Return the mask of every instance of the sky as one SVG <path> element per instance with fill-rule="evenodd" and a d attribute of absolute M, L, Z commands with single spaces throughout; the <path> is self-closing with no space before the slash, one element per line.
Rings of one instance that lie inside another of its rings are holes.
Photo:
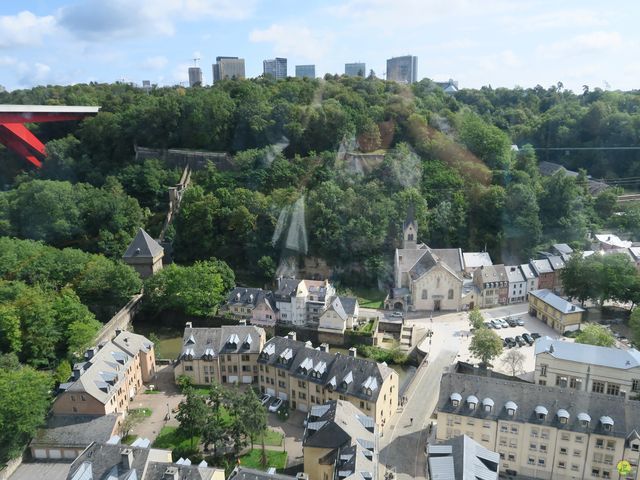
<path fill-rule="evenodd" d="M 293 75 L 295 64 L 316 64 L 316 75 L 344 72 L 344 63 L 360 61 L 383 78 L 387 58 L 410 54 L 418 57 L 418 79 L 426 77 L 439 81 L 455 78 L 462 88 L 532 86 L 539 84 L 546 87 L 559 83 L 579 93 L 583 87 L 628 90 L 640 88 L 640 31 L 637 22 L 640 17 L 640 3 L 636 0 L 603 1 L 491 0 L 303 0 L 0 0 L 0 84 L 9 90 L 31 87 L 35 85 L 125 81 L 141 84 L 143 79 L 159 85 L 174 85 L 188 80 L 187 69 L 198 59 L 206 85 L 212 82 L 211 66 L 217 56 L 237 56 L 245 58 L 247 76 L 252 77 L 262 74 L 262 60 L 278 56 L 288 58 L 289 75 Z"/>

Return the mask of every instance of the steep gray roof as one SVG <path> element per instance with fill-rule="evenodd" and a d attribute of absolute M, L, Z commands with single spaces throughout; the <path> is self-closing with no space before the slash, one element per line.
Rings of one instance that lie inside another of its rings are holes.
<path fill-rule="evenodd" d="M 525 279 L 528 280 L 535 279 L 536 275 L 532 269 L 529 264 L 523 264 L 519 266 L 519 267 Z"/>
<path fill-rule="evenodd" d="M 260 288 L 236 287 L 228 293 L 227 302 L 228 305 L 241 306 L 255 308 L 264 298 L 266 292 Z"/>
<path fill-rule="evenodd" d="M 507 275 L 507 276 L 509 283 L 524 282 L 525 280 L 521 270 L 520 270 L 519 266 L 507 266 L 505 267 Z"/>
<path fill-rule="evenodd" d="M 432 252 L 443 262 L 451 268 L 454 272 L 459 273 L 464 270 L 464 263 L 462 251 L 460 248 L 451 248 L 449 249 L 431 249 Z"/>
<path fill-rule="evenodd" d="M 480 268 L 475 270 L 474 275 L 479 275 L 483 283 L 508 282 L 507 274 L 506 270 L 503 265 L 492 265 L 488 266 L 484 266 Z"/>
<path fill-rule="evenodd" d="M 322 385 L 340 393 L 351 395 L 367 401 L 375 402 L 378 397 L 382 385 L 387 377 L 396 373 L 387 366 L 368 359 L 353 357 L 337 353 L 333 354 L 309 347 L 302 342 L 283 337 L 273 337 L 265 345 L 258 359 L 259 363 L 271 365 L 277 368 L 287 369 L 292 376 Z"/>
<path fill-rule="evenodd" d="M 347 314 L 341 301 L 340 297 L 337 296 L 332 299 L 329 308 L 328 306 L 328 310 L 330 309 L 336 312 L 336 313 L 342 320 L 346 320 L 347 318 Z"/>
<path fill-rule="evenodd" d="M 227 480 L 294 480 L 297 478 L 295 477 L 277 473 L 269 473 L 264 471 L 242 467 L 236 467 L 230 475 Z"/>
<path fill-rule="evenodd" d="M 554 272 L 549 261 L 547 258 L 543 259 L 531 260 L 530 263 L 531 267 L 537 276 L 541 274 Z"/>
<path fill-rule="evenodd" d="M 431 478 L 435 480 L 497 480 L 500 460 L 499 454 L 489 450 L 465 435 L 460 435 L 439 445 L 429 445 L 428 449 Z"/>
<path fill-rule="evenodd" d="M 283 278 L 279 280 L 277 289 L 275 292 L 275 297 L 277 301 L 290 301 L 291 297 L 296 295 L 297 290 L 300 280 L 296 279 L 288 278 Z"/>
<path fill-rule="evenodd" d="M 560 244 L 556 244 L 552 245 L 553 249 L 560 255 L 564 254 L 569 255 L 573 253 L 573 249 L 568 245 L 565 243 L 558 243 Z"/>
<path fill-rule="evenodd" d="M 194 328 L 188 327 L 184 330 L 182 351 L 179 358 L 191 355 L 192 358 L 197 359 L 206 355 L 210 355 L 215 358 L 221 353 L 259 353 L 261 349 L 261 344 L 260 339 L 266 336 L 263 328 L 255 326 L 234 325 L 214 328 Z"/>
<path fill-rule="evenodd" d="M 578 173 L 567 169 L 563 166 L 556 163 L 545 161 L 540 161 L 538 167 L 542 176 L 550 176 L 561 170 L 568 176 L 574 178 L 578 176 Z M 606 183 L 589 179 L 588 180 L 588 189 L 591 195 L 597 195 L 609 187 Z"/>
<path fill-rule="evenodd" d="M 482 266 L 486 266 L 493 265 L 492 261 L 488 252 L 465 252 L 463 254 L 464 264 L 465 268 L 478 268 Z"/>
<path fill-rule="evenodd" d="M 554 271 L 562 269 L 566 266 L 561 256 L 557 256 L 553 255 L 548 257 L 549 262 L 551 265 Z"/>
<path fill-rule="evenodd" d="M 341 303 L 343 308 L 347 315 L 352 316 L 355 314 L 355 309 L 358 302 L 356 297 L 351 297 L 339 296 L 340 303 Z"/>
<path fill-rule="evenodd" d="M 559 340 L 554 340 L 547 336 L 535 340 L 535 355 L 546 353 L 556 358 L 569 361 L 620 369 L 628 369 L 635 368 L 640 366 L 640 351 L 632 348 L 627 350 L 620 349 L 612 347 L 603 347 Z"/>
<path fill-rule="evenodd" d="M 424 249 L 412 250 L 405 249 L 400 252 L 409 252 L 409 259 L 418 257 L 416 261 L 408 271 L 412 279 L 415 280 L 421 277 L 437 265 L 440 265 L 457 278 L 460 279 L 459 273 L 462 271 L 461 255 L 456 259 L 460 249 L 451 249 L 433 250 L 426 246 Z M 442 253 L 445 257 L 443 260 L 437 252 Z M 448 264 L 450 260 L 454 265 Z M 419 252 L 418 254 L 410 252 Z"/>
<path fill-rule="evenodd" d="M 76 447 L 82 448 L 86 447 L 93 442 L 107 442 L 113 433 L 118 419 L 118 415 L 114 414 L 99 416 L 77 415 L 53 415 L 48 418 L 46 426 L 38 430 L 31 443 L 33 447 L 53 446 Z"/>
<path fill-rule="evenodd" d="M 640 402 L 627 400 L 609 395 L 556 387 L 544 386 L 495 378 L 455 373 L 445 373 L 442 377 L 440 385 L 440 394 L 437 406 L 437 411 L 482 419 L 501 420 L 550 426 L 560 429 L 626 438 L 628 434 L 634 430 L 640 430 Z M 489 412 L 482 408 L 471 409 L 463 400 L 455 406 L 449 397 L 455 392 L 467 396 L 472 394 L 479 398 L 491 398 L 494 402 L 494 406 Z M 610 417 L 615 423 L 610 431 L 604 430 L 600 417 Z M 542 419 L 534 412 L 537 406 L 547 407 L 549 414 Z M 583 425 L 577 417 L 582 413 L 588 414 L 592 420 L 587 426 Z M 518 406 L 513 416 L 509 415 L 505 406 L 509 401 Z M 561 423 L 557 413 L 564 409 L 569 415 L 567 422 Z"/>
<path fill-rule="evenodd" d="M 160 245 L 141 228 L 139 228 L 138 232 L 128 247 L 122 258 L 153 258 L 159 255 L 162 255 L 164 251 Z"/>
<path fill-rule="evenodd" d="M 539 289 L 528 292 L 532 295 L 540 299 L 562 313 L 567 313 L 584 312 L 584 309 L 580 308 L 579 306 L 575 305 L 559 296 L 547 289 Z"/>

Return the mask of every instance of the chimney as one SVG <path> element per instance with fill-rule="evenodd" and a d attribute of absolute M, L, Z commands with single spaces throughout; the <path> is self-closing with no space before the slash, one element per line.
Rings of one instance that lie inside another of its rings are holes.
<path fill-rule="evenodd" d="M 308 341 L 305 342 L 305 347 L 309 348 L 313 348 L 312 342 L 308 340 Z"/>
<path fill-rule="evenodd" d="M 74 365 L 73 372 L 72 370 L 73 380 L 78 380 L 83 373 L 84 373 L 84 369 L 82 364 L 76 364 L 78 365 Z"/>
<path fill-rule="evenodd" d="M 350 347 L 348 351 L 349 353 L 347 354 L 351 357 L 356 358 L 357 356 L 357 349 L 354 347 Z"/>
<path fill-rule="evenodd" d="M 130 448 L 126 448 L 121 451 L 121 460 L 122 466 L 125 471 L 130 470 L 134 467 L 132 466 L 134 457 L 133 456 L 133 450 Z"/>
<path fill-rule="evenodd" d="M 123 331 L 122 329 L 116 329 L 115 332 L 115 336 L 116 336 L 120 335 Z"/>
<path fill-rule="evenodd" d="M 185 328 L 193 328 L 193 325 L 191 321 L 187 322 L 186 321 Z"/>
<path fill-rule="evenodd" d="M 85 358 L 85 359 L 89 360 L 95 356 L 95 354 L 98 350 L 98 348 L 97 347 L 93 347 L 88 349 L 87 349 L 84 356 Z"/>
<path fill-rule="evenodd" d="M 321 343 L 319 347 L 321 352 L 329 353 L 329 344 L 327 343 Z"/>
<path fill-rule="evenodd" d="M 246 326 L 247 324 L 247 323 L 246 319 L 241 319 L 238 321 L 238 325 Z"/>
<path fill-rule="evenodd" d="M 289 333 L 288 331 L 287 337 L 288 339 L 296 341 L 296 332 L 294 331 L 290 331 Z"/>
<path fill-rule="evenodd" d="M 163 475 L 162 480 L 178 480 L 179 476 L 179 471 L 178 467 L 172 466 L 168 467 L 167 467 Z"/>

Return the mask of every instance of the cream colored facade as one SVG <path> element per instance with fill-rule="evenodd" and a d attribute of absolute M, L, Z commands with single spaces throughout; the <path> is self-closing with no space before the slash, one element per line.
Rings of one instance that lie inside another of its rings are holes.
<path fill-rule="evenodd" d="M 567 311 L 556 308 L 553 304 L 536 296 L 534 292 L 539 292 L 542 290 L 538 290 L 533 292 L 528 292 L 529 313 L 542 321 L 560 333 L 564 333 L 567 331 L 579 330 L 582 319 L 583 309 L 575 306 L 573 311 Z"/>
<path fill-rule="evenodd" d="M 304 472 L 308 475 L 310 480 L 334 480 L 334 465 L 326 462 L 322 462 L 321 460 L 335 449 L 331 448 L 308 447 L 304 447 L 303 455 L 304 459 Z"/>
<path fill-rule="evenodd" d="M 462 280 L 454 273 L 439 263 L 421 277 L 411 283 L 412 306 L 414 310 L 458 310 L 461 308 L 462 286 Z"/>

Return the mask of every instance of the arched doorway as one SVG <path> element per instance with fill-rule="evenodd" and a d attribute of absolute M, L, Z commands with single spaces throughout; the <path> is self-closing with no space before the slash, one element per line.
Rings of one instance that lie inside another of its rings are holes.
<path fill-rule="evenodd" d="M 403 306 L 402 302 L 395 302 L 394 305 L 394 310 L 401 311 L 403 310 Z"/>

